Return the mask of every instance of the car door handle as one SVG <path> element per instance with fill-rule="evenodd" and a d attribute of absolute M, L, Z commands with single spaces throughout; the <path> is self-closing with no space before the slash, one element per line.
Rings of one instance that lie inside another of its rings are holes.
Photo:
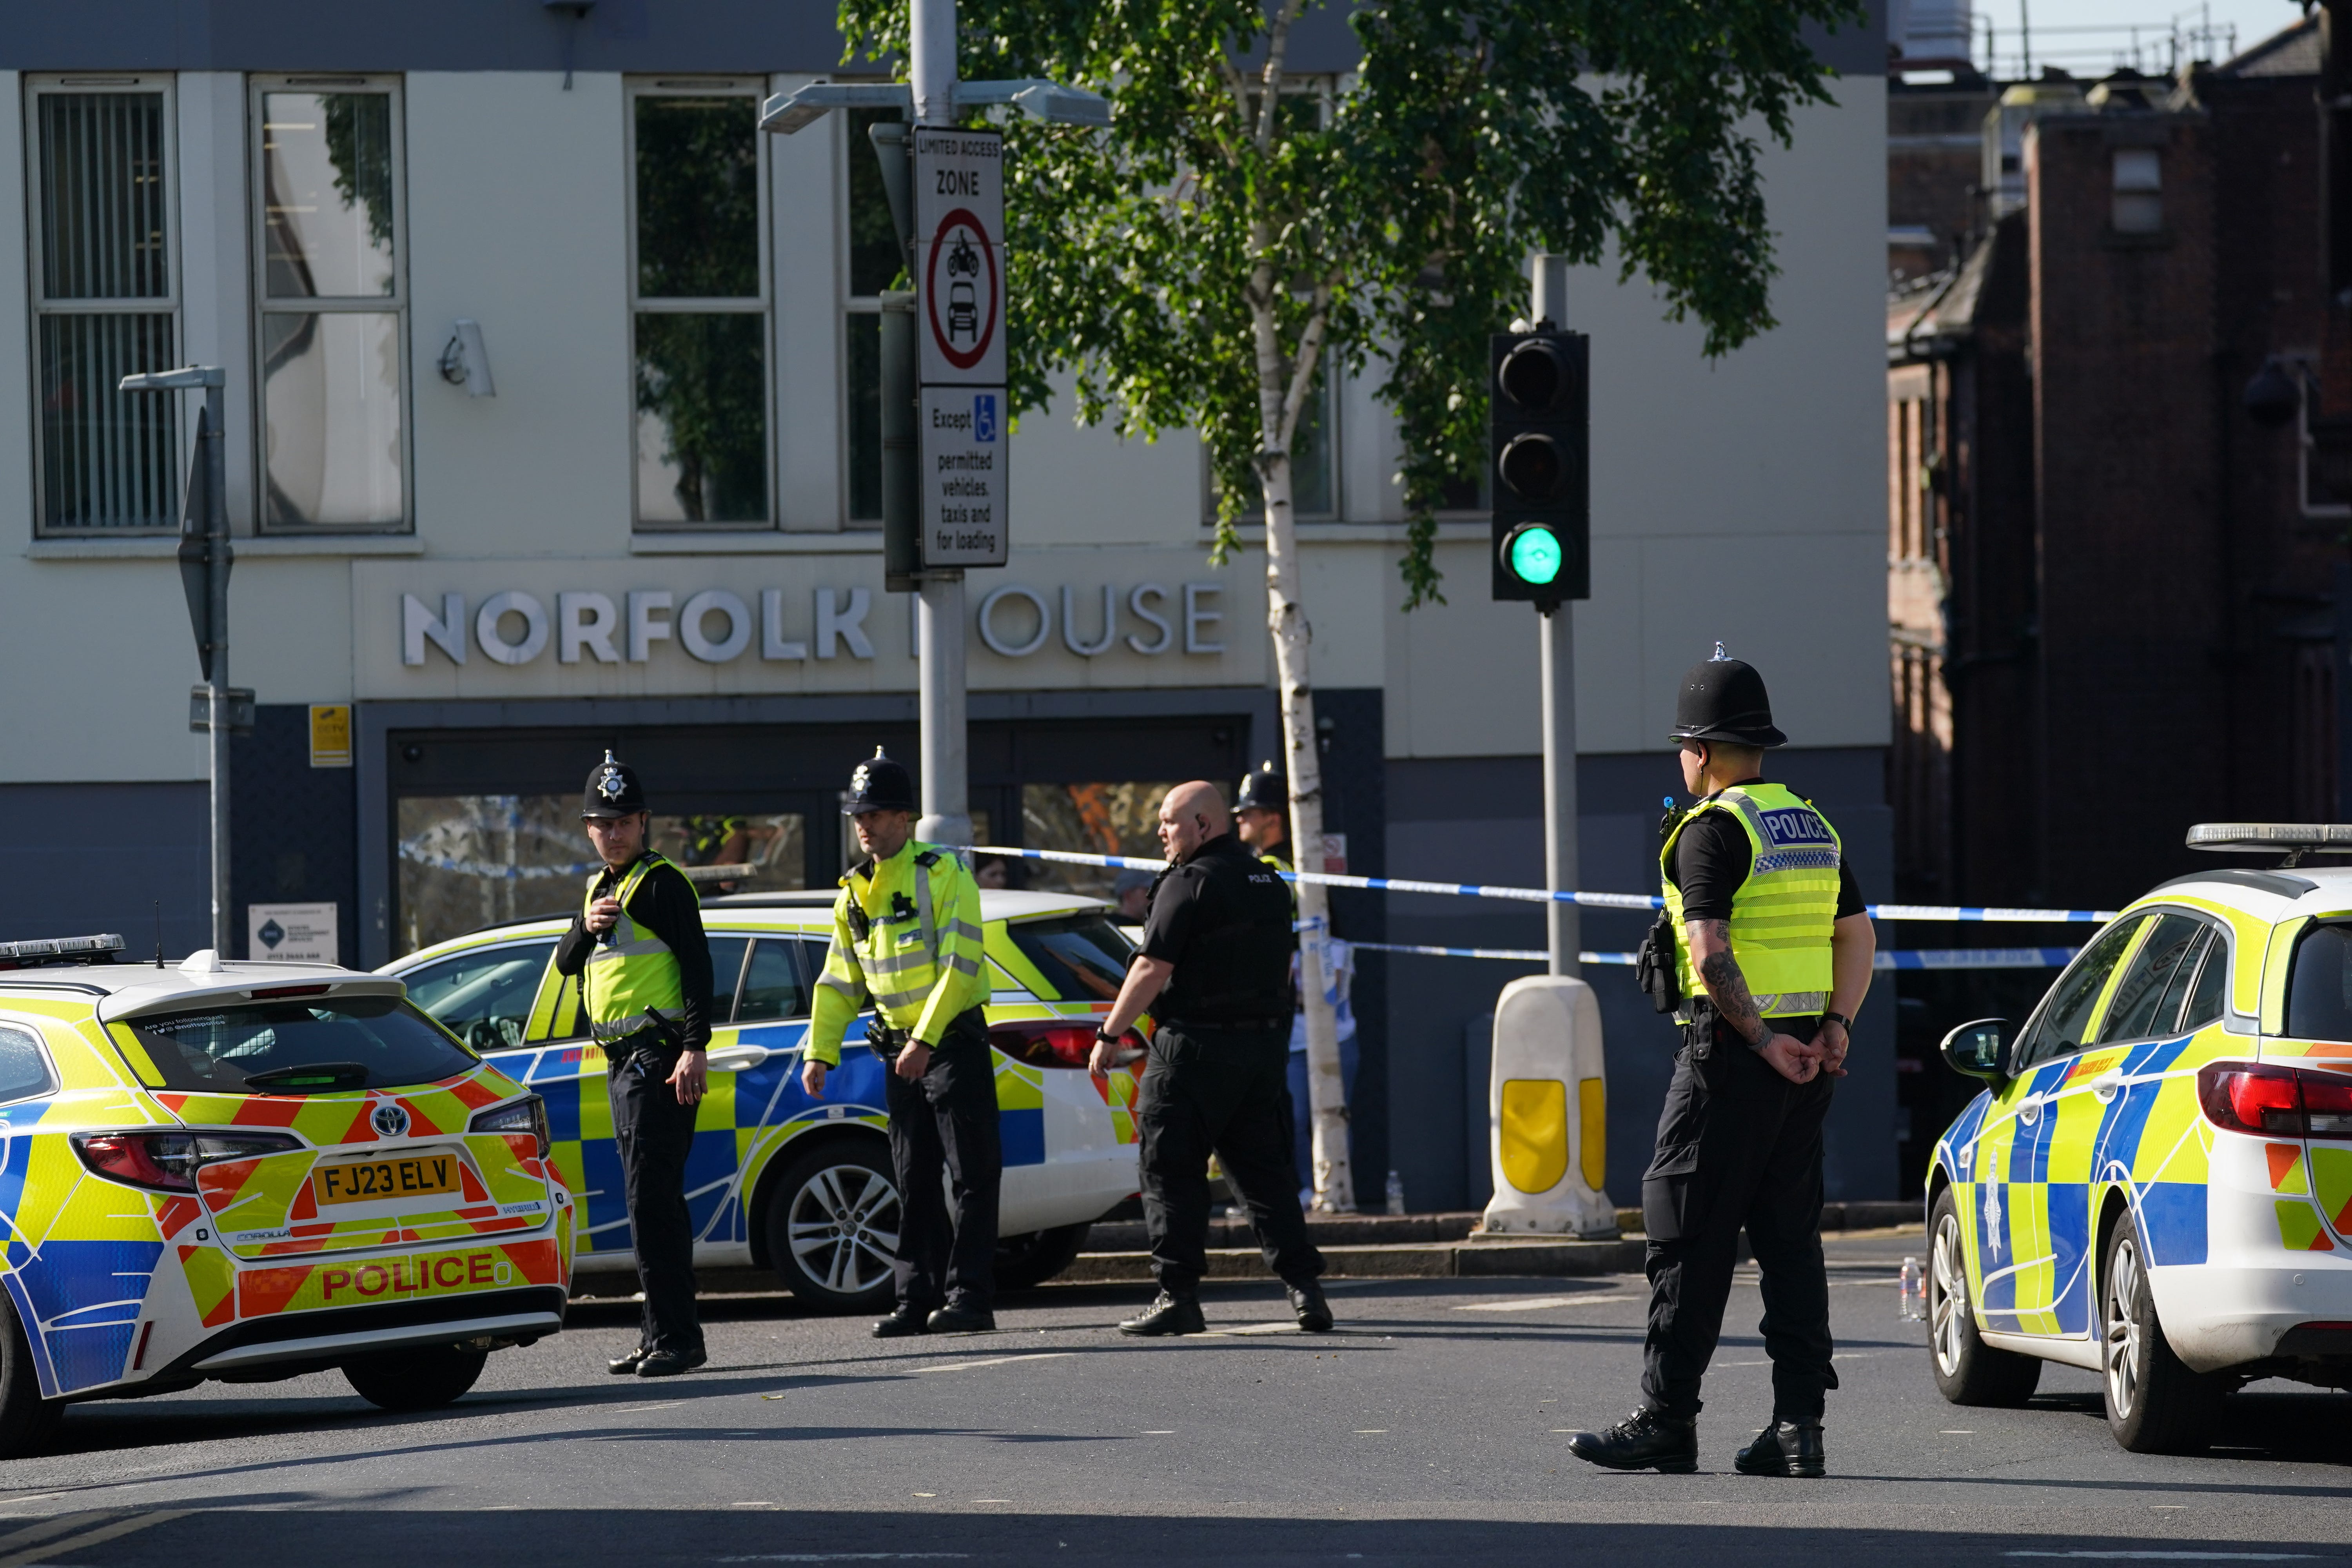
<path fill-rule="evenodd" d="M 764 1064 L 773 1053 L 762 1046 L 738 1044 L 729 1046 L 709 1053 L 706 1059 L 707 1069 L 720 1071 L 741 1071 L 755 1068 Z"/>
<path fill-rule="evenodd" d="M 2095 1097 L 2103 1103 L 2111 1102 L 2121 1089 L 2124 1081 L 2122 1072 L 2110 1070 L 2098 1076 L 2092 1080 L 2089 1087 Z"/>
<path fill-rule="evenodd" d="M 2033 1126 L 2038 1122 L 2042 1107 L 2042 1100 L 2039 1095 L 2026 1097 L 2020 1101 L 2018 1110 L 2019 1119 L 2027 1126 Z"/>

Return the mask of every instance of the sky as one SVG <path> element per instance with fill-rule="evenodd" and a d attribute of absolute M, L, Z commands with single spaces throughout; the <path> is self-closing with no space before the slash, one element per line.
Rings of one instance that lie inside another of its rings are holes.
<path fill-rule="evenodd" d="M 2143 39 L 2162 37 L 2171 26 L 2196 27 L 2209 15 L 2216 28 L 2235 25 L 2237 47 L 2242 50 L 2300 18 L 2302 7 L 2293 0 L 2210 0 L 2205 5 L 2189 5 L 2181 0 L 2022 0 L 2022 6 L 2032 23 L 2036 66 L 2053 58 L 2081 75 L 2096 75 L 2116 64 L 2115 48 L 2128 43 L 2127 25 L 2139 24 Z M 1995 46 L 2006 68 L 2018 50 L 2021 0 L 1969 0 L 1977 18 L 1978 55 L 1981 60 L 1983 31 L 1988 21 L 1994 29 Z M 2095 34 L 2056 32 L 2056 28 L 2097 27 L 2106 30 Z M 1915 5 L 1933 5 L 1936 0 L 1914 0 Z"/>

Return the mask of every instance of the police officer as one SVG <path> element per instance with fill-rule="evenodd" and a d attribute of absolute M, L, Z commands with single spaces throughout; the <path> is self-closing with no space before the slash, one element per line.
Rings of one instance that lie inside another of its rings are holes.
<path fill-rule="evenodd" d="M 704 1096 L 713 968 L 695 889 L 677 868 L 648 847 L 649 815 L 638 776 L 608 752 L 586 780 L 582 816 L 593 847 L 604 864 L 588 881 L 584 909 L 558 945 L 553 963 L 561 974 L 580 975 L 591 1037 L 605 1051 L 611 1121 L 623 1164 L 626 1206 L 643 1295 L 641 1341 L 636 1350 L 608 1363 L 613 1374 L 656 1377 L 689 1372 L 708 1360 L 696 1307 L 692 1229 L 683 1184 L 699 1103 Z"/>
<path fill-rule="evenodd" d="M 1269 760 L 1242 779 L 1236 795 L 1234 813 L 1237 837 L 1259 858 L 1285 873 L 1296 868 L 1288 857 L 1286 780 Z"/>
<path fill-rule="evenodd" d="M 991 1330 L 1002 1159 L 998 1108 L 983 1007 L 988 996 L 979 886 L 958 857 L 914 840 L 915 793 L 908 770 L 878 750 L 854 771 L 846 810 L 866 856 L 841 878 L 832 942 L 815 996 L 803 1081 L 810 1095 L 822 1096 L 828 1068 L 838 1064 L 845 1030 L 870 1000 L 877 1015 L 866 1028 L 868 1044 L 892 1066 L 886 1081 L 893 1163 L 903 1211 L 894 1275 L 897 1306 L 872 1331 L 876 1337 Z M 943 1193 L 942 1169 L 955 1194 L 952 1217 Z"/>
<path fill-rule="evenodd" d="M 1284 1280 L 1299 1326 L 1310 1331 L 1328 1331 L 1333 1320 L 1318 1279 L 1325 1265 L 1307 1235 L 1281 1115 L 1280 1096 L 1293 1005 L 1291 904 L 1285 884 L 1238 842 L 1218 788 L 1199 780 L 1171 789 L 1159 810 L 1158 834 L 1169 863 L 1152 889 L 1143 942 L 1108 1017 L 1099 1026 L 1090 1065 L 1100 1075 L 1115 1061 L 1122 1038 L 1149 1007 L 1159 1017 L 1139 1096 L 1144 1212 L 1159 1295 L 1146 1312 L 1118 1325 L 1123 1334 L 1158 1336 L 1206 1331 L 1197 1290 L 1202 1274 L 1210 1205 L 1205 1161 L 1213 1151 L 1245 1205 L 1267 1266 Z"/>
<path fill-rule="evenodd" d="M 1643 1189 L 1650 1301 L 1640 1411 L 1602 1433 L 1577 1433 L 1570 1447 L 1581 1458 L 1608 1468 L 1686 1473 L 1696 1468 L 1700 1381 L 1717 1341 L 1743 1226 L 1761 1273 L 1762 1335 L 1773 1366 L 1774 1416 L 1735 1461 L 1744 1474 L 1817 1477 L 1825 1473 L 1821 1424 L 1826 1390 L 1836 1387 L 1819 1222 L 1822 1199 L 1822 1127 L 1836 1077 L 1843 1075 L 1852 1022 L 1870 983 L 1875 938 L 1835 830 L 1808 801 L 1760 776 L 1764 750 L 1783 744 L 1760 674 L 1717 646 L 1716 658 L 1691 669 L 1680 687 L 1675 728 L 1685 784 L 1697 804 L 1665 821 L 1660 867 L 1685 1029 Z"/>

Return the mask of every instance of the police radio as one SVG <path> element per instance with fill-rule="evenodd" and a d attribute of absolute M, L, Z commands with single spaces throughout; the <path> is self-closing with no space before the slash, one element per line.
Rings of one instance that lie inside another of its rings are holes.
<path fill-rule="evenodd" d="M 1532 601 L 1547 610 L 1565 601 L 1590 597 L 1589 483 L 1589 338 L 1547 327 L 1493 335 L 1490 340 L 1488 479 L 1492 496 L 1492 598 L 1497 601 Z"/>

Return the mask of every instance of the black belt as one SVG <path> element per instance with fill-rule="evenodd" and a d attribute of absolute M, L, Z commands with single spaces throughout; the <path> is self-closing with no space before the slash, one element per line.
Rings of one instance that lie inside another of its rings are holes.
<path fill-rule="evenodd" d="M 1286 1015 L 1258 1017 L 1221 1020 L 1171 1018 L 1160 1020 L 1160 1026 L 1195 1032 L 1205 1030 L 1235 1031 L 1276 1030 L 1288 1031 L 1293 1024 L 1293 1016 Z"/>

